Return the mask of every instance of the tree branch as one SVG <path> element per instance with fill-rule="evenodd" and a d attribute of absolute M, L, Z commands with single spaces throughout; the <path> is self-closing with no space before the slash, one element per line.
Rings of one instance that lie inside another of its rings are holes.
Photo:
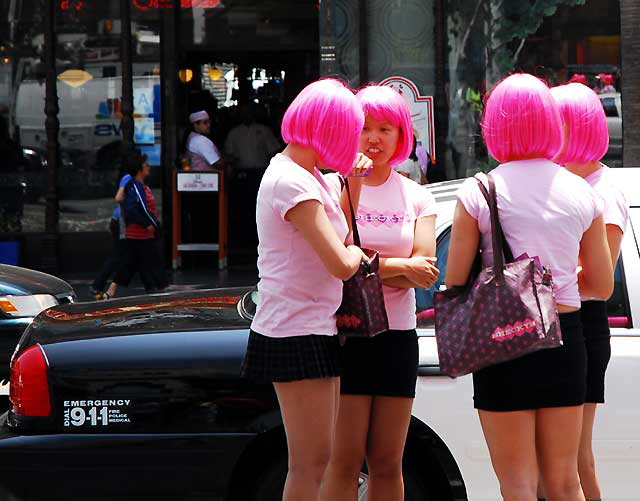
<path fill-rule="evenodd" d="M 477 19 L 479 12 L 480 8 L 485 0 L 478 0 L 472 17 L 465 33 L 458 48 L 457 55 L 457 60 L 459 60 L 460 56 L 466 45 L 468 39 L 470 35 L 472 29 Z"/>
<path fill-rule="evenodd" d="M 526 42 L 526 38 L 523 38 L 513 56 L 513 66 L 515 67 L 516 64 L 518 60 L 520 54 Z"/>

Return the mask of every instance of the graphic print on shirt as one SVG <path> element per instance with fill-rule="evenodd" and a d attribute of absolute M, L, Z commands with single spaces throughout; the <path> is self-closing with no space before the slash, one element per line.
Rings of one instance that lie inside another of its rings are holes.
<path fill-rule="evenodd" d="M 410 222 L 411 217 L 408 213 L 404 212 L 389 211 L 381 212 L 374 210 L 365 210 L 364 212 L 360 210 L 356 218 L 357 224 L 362 226 L 370 224 L 376 227 L 383 225 L 390 226 L 404 223 L 405 221 Z"/>

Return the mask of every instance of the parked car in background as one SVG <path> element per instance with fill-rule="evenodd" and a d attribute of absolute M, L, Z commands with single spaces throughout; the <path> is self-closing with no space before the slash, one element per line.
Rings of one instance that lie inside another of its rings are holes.
<path fill-rule="evenodd" d="M 71 286 L 64 281 L 53 276 L 32 270 L 8 265 L 0 264 L 0 380 L 8 379 L 10 359 L 24 331 L 38 314 L 45 309 L 55 305 L 72 303 L 75 299 L 75 294 Z"/>
<path fill-rule="evenodd" d="M 49 499 L 129 499 L 180 500 L 281 501 L 287 466 L 286 440 L 276 397 L 271 385 L 257 385 L 240 378 L 240 368 L 245 352 L 250 323 L 260 296 L 250 287 L 174 293 L 54 306 L 41 313 L 22 336 L 11 367 L 11 410 L 0 418 L 0 494 L 14 500 Z M 471 377 L 452 379 L 440 372 L 433 326 L 433 311 L 429 303 L 433 290 L 419 293 L 419 380 L 404 458 L 405 498 L 410 501 L 494 501 L 501 497 L 473 404 Z M 616 291 L 611 301 L 612 355 L 607 382 L 607 404 L 599 411 L 594 440 L 601 482 L 610 501 L 637 500 L 640 453 L 640 398 L 632 382 L 640 371 L 640 191 L 640 169 L 620 169 L 621 185 L 628 189 L 632 223 L 623 241 L 621 262 L 616 273 Z M 456 189 L 460 180 L 430 186 L 439 206 L 437 251 L 439 267 L 444 277 Z M 360 495 L 363 500 L 368 487 L 366 467 L 360 475 Z"/>
<path fill-rule="evenodd" d="M 610 138 L 610 142 L 607 157 L 614 158 L 621 158 L 623 145 L 622 138 L 622 113 L 621 94 L 617 92 L 613 93 L 604 93 L 599 95 L 605 111 Z"/>

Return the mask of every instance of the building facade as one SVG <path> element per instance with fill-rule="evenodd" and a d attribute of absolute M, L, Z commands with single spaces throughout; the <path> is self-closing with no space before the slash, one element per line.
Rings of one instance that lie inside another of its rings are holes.
<path fill-rule="evenodd" d="M 416 109 L 415 135 L 432 159 L 426 176 L 432 182 L 463 177 L 495 166 L 483 145 L 479 128 L 484 94 L 492 85 L 513 71 L 529 71 L 556 85 L 577 77 L 600 92 L 610 126 L 611 145 L 606 162 L 615 167 L 640 166 L 640 8 L 635 0 L 539 0 L 533 3 L 510 0 L 125 0 L 102 2 L 81 0 L 6 0 L 0 7 L 0 241 L 19 242 L 21 265 L 58 272 L 95 270 L 110 248 L 109 223 L 113 211 L 122 151 L 135 147 L 147 155 L 153 172 L 150 184 L 160 208 L 167 258 L 170 254 L 173 176 L 180 163 L 190 112 L 205 109 L 212 118 L 212 140 L 225 155 L 228 133 L 245 119 L 247 109 L 279 139 L 279 122 L 286 107 L 304 85 L 320 77 L 338 77 L 354 87 L 395 77 L 389 83 L 406 92 Z M 230 260 L 243 255 L 252 260 L 253 244 L 242 236 L 247 198 L 240 173 L 229 185 L 230 229 Z M 215 239 L 215 218 L 198 217 L 196 199 L 182 217 L 183 227 L 200 228 L 193 239 Z"/>

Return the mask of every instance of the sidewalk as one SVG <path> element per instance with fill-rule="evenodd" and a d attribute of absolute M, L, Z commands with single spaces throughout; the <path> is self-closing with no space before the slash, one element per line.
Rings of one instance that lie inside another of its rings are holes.
<path fill-rule="evenodd" d="M 251 286 L 256 284 L 258 279 L 258 273 L 255 265 L 235 265 L 223 271 L 211 268 L 201 269 L 191 269 L 172 271 L 167 271 L 170 285 L 165 292 L 243 286 Z M 75 290 L 77 297 L 77 301 L 93 301 L 94 299 L 89 288 L 96 275 L 91 273 L 76 274 L 60 275 L 62 279 L 67 281 Z M 118 289 L 117 297 L 140 295 L 144 295 L 145 291 L 137 275 L 129 287 L 122 287 Z"/>

